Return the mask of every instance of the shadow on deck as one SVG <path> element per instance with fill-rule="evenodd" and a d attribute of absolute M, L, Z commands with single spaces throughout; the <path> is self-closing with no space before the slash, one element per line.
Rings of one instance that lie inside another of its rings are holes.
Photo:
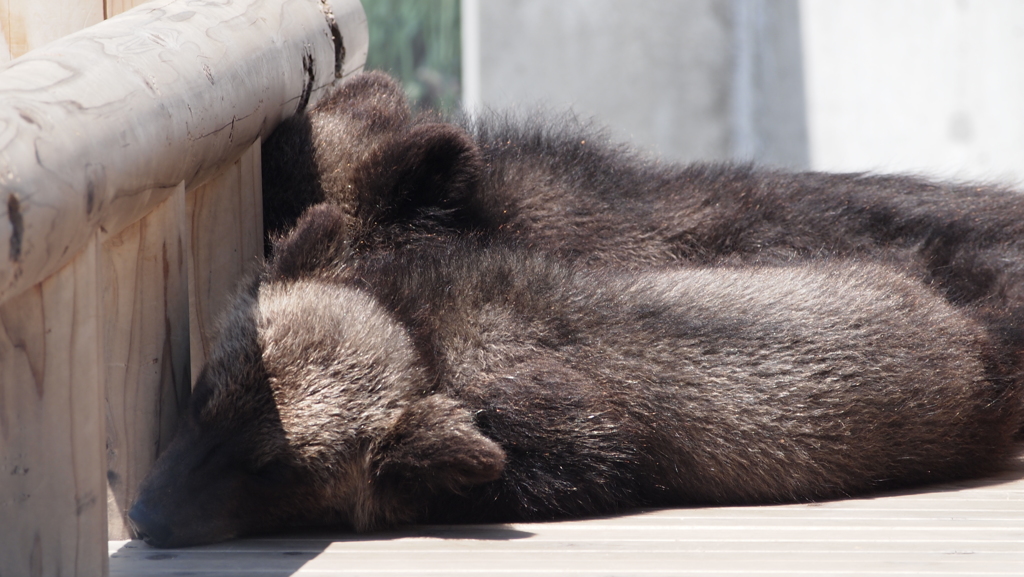
<path fill-rule="evenodd" d="M 997 477 L 841 501 L 793 505 L 652 510 L 597 519 L 545 523 L 473 526 L 422 526 L 368 535 L 308 532 L 233 541 L 216 545 L 174 550 L 153 549 L 138 541 L 110 542 L 111 576 L 188 575 L 201 577 L 251 575 L 270 577 L 368 575 L 778 575 L 1024 575 L 1024 459 L 1018 459 L 1014 468 Z"/>

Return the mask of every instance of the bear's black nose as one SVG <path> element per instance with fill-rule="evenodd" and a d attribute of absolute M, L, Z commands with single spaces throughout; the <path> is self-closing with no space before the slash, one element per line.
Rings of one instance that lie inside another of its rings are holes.
<path fill-rule="evenodd" d="M 129 519 L 138 536 L 148 544 L 158 547 L 165 547 L 170 540 L 173 532 L 170 526 L 151 511 L 142 501 L 135 503 L 128 513 Z"/>

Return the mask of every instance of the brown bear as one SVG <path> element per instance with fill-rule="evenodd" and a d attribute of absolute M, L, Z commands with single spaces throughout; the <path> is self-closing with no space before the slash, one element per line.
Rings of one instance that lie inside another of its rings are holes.
<path fill-rule="evenodd" d="M 145 482 L 129 517 L 145 540 L 157 546 L 186 546 L 303 524 L 338 524 L 365 531 L 411 522 L 506 522 L 602 514 L 639 506 L 792 502 L 845 497 L 883 489 L 985 474 L 998 468 L 1013 450 L 1013 433 L 1020 426 L 1021 396 L 1016 379 L 996 378 L 1001 368 L 984 329 L 932 290 L 888 267 L 847 261 L 807 263 L 797 266 L 673 267 L 640 271 L 588 265 L 490 238 L 422 238 L 398 247 L 360 248 L 351 233 L 352 215 L 334 204 L 311 209 L 291 232 L 277 241 L 265 272 L 243 288 L 229 311 L 177 436 Z"/>
<path fill-rule="evenodd" d="M 400 85 L 383 73 L 367 73 L 341 85 L 313 109 L 282 124 L 263 147 L 264 214 L 270 235 L 285 232 L 308 206 L 328 200 L 342 208 L 356 250 L 393 246 L 445 234 L 473 234 L 511 239 L 558 256 L 639 269 L 665 265 L 766 264 L 848 258 L 898 264 L 903 271 L 935 289 L 988 328 L 1008 359 L 1020 362 L 1024 344 L 1024 196 L 1013 190 L 979 184 L 947 184 L 914 177 L 782 171 L 745 165 L 699 163 L 681 166 L 640 156 L 569 117 L 516 119 L 492 113 L 472 121 L 443 122 L 435 115 L 412 116 Z"/>

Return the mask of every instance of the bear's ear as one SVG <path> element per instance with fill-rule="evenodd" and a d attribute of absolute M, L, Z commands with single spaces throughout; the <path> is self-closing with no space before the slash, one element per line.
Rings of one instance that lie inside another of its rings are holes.
<path fill-rule="evenodd" d="M 504 469 L 505 454 L 498 444 L 483 435 L 473 423 L 470 413 L 453 400 L 442 395 L 432 395 L 414 403 L 404 411 L 377 452 L 375 482 L 413 491 L 425 489 L 431 492 L 457 492 L 463 488 L 497 479 Z"/>
<path fill-rule="evenodd" d="M 313 109 L 315 114 L 332 117 L 344 117 L 350 119 L 346 122 L 362 127 L 361 131 L 368 134 L 386 133 L 401 129 L 411 121 L 411 112 L 404 90 L 399 82 L 385 73 L 377 71 L 366 71 L 349 79 L 337 86 L 320 100 Z"/>
<path fill-rule="evenodd" d="M 295 279 L 336 274 L 339 268 L 348 258 L 350 252 L 348 223 L 342 209 L 326 202 L 311 207 L 300 217 L 294 228 L 288 234 L 274 239 L 271 259 L 267 269 L 268 276 L 275 279 Z"/>
<path fill-rule="evenodd" d="M 466 131 L 455 125 L 440 123 L 419 124 L 396 137 L 380 151 L 380 174 L 373 181 L 374 186 L 367 186 L 361 206 L 371 207 L 378 212 L 375 216 L 391 221 L 411 220 L 417 216 L 428 215 L 442 215 L 446 218 L 467 221 L 473 217 L 471 198 L 483 175 L 483 160 L 478 146 Z"/>

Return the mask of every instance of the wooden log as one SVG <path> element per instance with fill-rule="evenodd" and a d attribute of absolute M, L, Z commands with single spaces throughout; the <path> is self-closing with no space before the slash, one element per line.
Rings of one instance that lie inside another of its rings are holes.
<path fill-rule="evenodd" d="M 188 289 L 187 280 L 188 228 L 184 186 L 180 185 L 163 203 L 143 218 L 103 242 L 101 252 L 107 412 L 106 442 L 108 491 L 108 539 L 132 538 L 124 517 L 137 493 L 138 485 L 175 432 L 179 411 L 184 408 L 191 390 L 189 355 Z"/>
<path fill-rule="evenodd" d="M 189 246 L 191 235 L 190 218 L 186 212 L 184 186 L 180 185 L 172 195 L 152 212 L 106 241 L 102 247 L 107 375 L 106 381 L 107 417 L 108 539 L 127 539 L 135 537 L 125 517 L 137 494 L 138 486 L 175 432 L 179 412 L 187 402 L 194 373 L 189 364 L 189 287 L 187 270 L 193 259 Z M 106 0 L 107 16 L 114 16 L 141 4 L 144 0 Z M 238 250 L 232 243 L 239 235 L 214 239 L 225 252 L 237 254 Z M 199 187 L 209 195 L 216 194 L 216 182 L 237 181 L 219 176 Z M 253 155 L 252 147 L 226 171 L 237 174 L 239 163 Z M 251 234 L 261 234 L 262 222 L 243 221 L 256 229 Z M 145 196 L 161 198 L 166 193 L 159 191 L 146 191 Z M 247 194 L 257 194 L 254 207 L 261 208 L 258 189 Z M 239 194 L 236 188 L 222 191 L 230 196 Z M 220 214 L 221 218 L 232 221 L 232 214 Z M 220 270 L 213 274 L 224 277 L 226 271 Z M 194 307 L 207 308 L 193 301 Z"/>
<path fill-rule="evenodd" d="M 104 453 L 102 333 L 99 315 L 98 249 L 95 237 L 86 249 L 54 275 L 0 306 L 0 501 L 0 572 L 4 577 L 54 575 L 102 576 L 106 571 L 106 487 Z"/>
<path fill-rule="evenodd" d="M 366 47 L 365 17 L 357 0 L 229 0 L 197 6 L 186 0 L 162 0 L 145 4 L 16 59 L 0 71 L 0 260 L 0 302 L 34 285 L 69 261 L 101 227 L 111 234 L 135 221 L 165 199 L 159 196 L 139 197 L 138 192 L 152 189 L 167 190 L 183 180 L 189 188 L 205 180 L 236 159 L 283 118 L 311 104 L 333 80 L 362 68 Z"/>

